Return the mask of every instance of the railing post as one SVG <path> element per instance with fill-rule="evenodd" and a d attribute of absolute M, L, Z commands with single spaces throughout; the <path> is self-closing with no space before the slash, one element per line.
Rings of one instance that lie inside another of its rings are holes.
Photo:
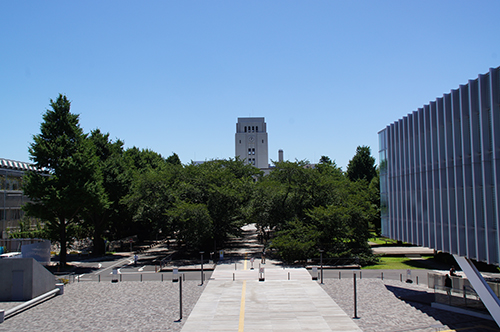
<path fill-rule="evenodd" d="M 466 291 L 466 287 L 464 284 L 463 288 L 464 298 L 465 307 L 467 308 L 467 300 Z"/>

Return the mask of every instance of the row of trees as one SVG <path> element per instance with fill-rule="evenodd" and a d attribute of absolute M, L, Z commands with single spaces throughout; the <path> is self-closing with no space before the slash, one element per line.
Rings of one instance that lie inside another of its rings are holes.
<path fill-rule="evenodd" d="M 166 159 L 153 151 L 134 148 L 124 149 L 122 140 L 113 141 L 98 129 L 85 134 L 79 125 L 78 116 L 70 112 L 70 101 L 61 94 L 44 115 L 40 134 L 35 135 L 29 149 L 33 163 L 44 172 L 29 172 L 24 179 L 23 190 L 33 200 L 24 207 L 28 215 L 44 219 L 48 235 L 61 243 L 60 263 L 66 264 L 66 243 L 73 235 L 93 237 L 94 254 L 104 254 L 104 238 L 109 240 L 137 234 L 141 239 L 154 238 L 160 233 L 174 237 L 180 243 L 193 250 L 214 250 L 222 247 L 230 237 L 239 235 L 242 225 L 253 222 L 268 235 L 273 234 L 269 244 L 287 262 L 316 256 L 318 247 L 329 255 L 337 257 L 357 256 L 370 257 L 367 243 L 369 227 L 376 228 L 379 223 L 378 200 L 378 176 L 368 147 L 359 147 L 345 173 L 327 157 L 322 157 L 316 168 L 308 168 L 306 161 L 278 162 L 268 175 L 238 159 L 214 160 L 199 164 L 183 165 L 175 153 Z"/>
<path fill-rule="evenodd" d="M 314 168 L 308 168 L 306 162 L 281 162 L 276 164 L 276 168 L 267 176 L 262 178 L 257 185 L 252 210 L 256 212 L 256 220 L 262 229 L 267 229 L 275 233 L 270 246 L 278 251 L 283 260 L 290 263 L 318 256 L 318 249 L 324 250 L 326 257 L 357 257 L 363 260 L 371 260 L 372 256 L 368 244 L 369 230 L 379 228 L 380 221 L 378 198 L 377 174 L 374 165 L 374 160 L 367 147 L 359 147 L 356 155 L 350 163 L 346 174 L 326 156 L 322 157 L 320 163 Z M 359 166 L 357 159 L 368 156 L 370 172 L 358 172 L 355 167 Z"/>

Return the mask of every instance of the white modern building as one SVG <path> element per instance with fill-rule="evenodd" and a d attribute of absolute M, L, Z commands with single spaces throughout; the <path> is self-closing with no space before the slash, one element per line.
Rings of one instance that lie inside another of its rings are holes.
<path fill-rule="evenodd" d="M 475 268 L 470 259 L 500 265 L 500 66 L 448 93 L 389 125 L 379 133 L 380 157 L 380 184 L 382 220 L 382 233 L 387 237 L 453 254 L 455 258 L 495 320 L 500 326 L 500 301 Z"/>
<path fill-rule="evenodd" d="M 268 137 L 265 119 L 264 117 L 249 117 L 247 118 L 238 118 L 238 121 L 236 125 L 235 144 L 235 156 L 246 162 L 255 166 L 260 169 L 269 169 L 268 146 Z"/>

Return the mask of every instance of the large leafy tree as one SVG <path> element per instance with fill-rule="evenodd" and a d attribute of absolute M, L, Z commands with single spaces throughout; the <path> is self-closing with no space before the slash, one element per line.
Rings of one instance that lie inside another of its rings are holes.
<path fill-rule="evenodd" d="M 108 231 L 113 222 L 123 222 L 126 218 L 126 210 L 120 203 L 120 199 L 128 193 L 128 187 L 122 175 L 124 171 L 123 156 L 123 142 L 120 140 L 112 141 L 109 137 L 109 133 L 104 134 L 98 129 L 91 131 L 89 139 L 93 145 L 95 154 L 97 158 L 99 170 L 102 175 L 102 182 L 98 182 L 103 186 L 104 193 L 90 204 L 86 206 L 82 214 L 86 225 L 92 233 L 93 237 L 93 255 L 101 255 L 105 254 L 104 232 Z"/>
<path fill-rule="evenodd" d="M 138 235 L 140 239 L 144 239 L 154 237 L 159 233 L 160 229 L 166 233 L 169 233 L 169 227 L 164 223 L 167 218 L 163 215 L 166 207 L 170 207 L 172 203 L 172 199 L 168 198 L 173 189 L 173 182 L 177 173 L 176 169 L 183 167 L 180 165 L 174 165 L 166 160 L 159 154 L 147 149 L 143 150 L 134 147 L 124 151 L 124 161 L 126 169 L 124 176 L 129 184 L 129 192 L 121 199 L 120 203 L 125 206 L 128 206 L 131 218 L 125 223 L 120 223 L 120 229 L 115 227 L 117 232 L 121 231 L 123 235 Z"/>
<path fill-rule="evenodd" d="M 177 204 L 176 209 L 182 208 L 184 210 L 189 209 L 203 212 L 204 230 L 211 233 L 206 236 L 198 236 L 205 241 L 208 237 L 213 241 L 214 249 L 221 245 L 232 235 L 239 235 L 241 226 L 247 221 L 248 206 L 250 201 L 254 184 L 254 177 L 259 176 L 261 172 L 251 165 L 245 164 L 241 159 L 231 159 L 227 160 L 211 160 L 200 165 L 190 164 L 183 169 L 183 175 L 177 185 L 176 193 L 178 201 L 182 201 L 190 205 Z M 182 229 L 181 219 L 177 218 L 171 222 L 177 225 L 177 229 Z M 207 210 L 202 210 L 199 204 L 205 206 Z"/>
<path fill-rule="evenodd" d="M 275 167 L 268 176 L 258 183 L 254 196 L 253 213 L 258 224 L 275 232 L 271 245 L 285 262 L 293 262 L 297 260 L 304 260 L 318 255 L 318 249 L 324 249 L 326 257 L 352 258 L 357 257 L 370 259 L 371 254 L 367 244 L 368 234 L 368 224 L 373 213 L 370 203 L 370 199 L 366 181 L 353 182 L 349 180 L 335 163 L 325 157 L 315 168 L 308 168 L 305 161 L 275 163 Z"/>
<path fill-rule="evenodd" d="M 194 163 L 184 166 L 177 162 L 176 154 L 168 158 L 162 167 L 151 168 L 136 175 L 131 192 L 125 200 L 133 209 L 135 223 L 140 224 L 145 228 L 155 231 L 161 229 L 163 233 L 176 237 L 179 243 L 189 250 L 201 249 L 212 250 L 222 245 L 230 236 L 239 234 L 240 228 L 247 219 L 248 206 L 254 185 L 254 178 L 261 173 L 258 169 L 239 160 L 211 160 L 199 165 Z"/>
<path fill-rule="evenodd" d="M 79 125 L 79 116 L 70 112 L 70 102 L 66 96 L 60 94 L 57 99 L 50 102 L 51 110 L 47 110 L 43 117 L 40 134 L 34 136 L 29 149 L 30 157 L 36 167 L 46 172 L 46 175 L 39 172 L 28 172 L 24 178 L 23 189 L 26 195 L 31 198 L 32 202 L 26 204 L 25 209 L 28 215 L 46 219 L 49 230 L 60 243 L 60 265 L 66 265 L 66 253 L 68 237 L 68 229 L 70 225 L 79 221 L 79 216 L 87 205 L 92 204 L 102 199 L 105 194 L 102 185 L 102 174 L 98 166 L 98 161 L 92 145 Z"/>

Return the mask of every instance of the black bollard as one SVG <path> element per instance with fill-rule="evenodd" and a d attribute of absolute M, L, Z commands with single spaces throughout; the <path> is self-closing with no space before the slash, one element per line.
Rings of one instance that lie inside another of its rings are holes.
<path fill-rule="evenodd" d="M 183 320 L 182 319 L 182 278 L 178 278 L 180 279 L 179 282 L 179 292 L 180 306 L 179 304 L 180 312 L 180 316 L 179 321 Z"/>
<path fill-rule="evenodd" d="M 354 318 L 358 318 L 357 315 L 357 296 L 356 279 L 356 273 L 353 273 L 353 277 L 354 293 Z"/>

